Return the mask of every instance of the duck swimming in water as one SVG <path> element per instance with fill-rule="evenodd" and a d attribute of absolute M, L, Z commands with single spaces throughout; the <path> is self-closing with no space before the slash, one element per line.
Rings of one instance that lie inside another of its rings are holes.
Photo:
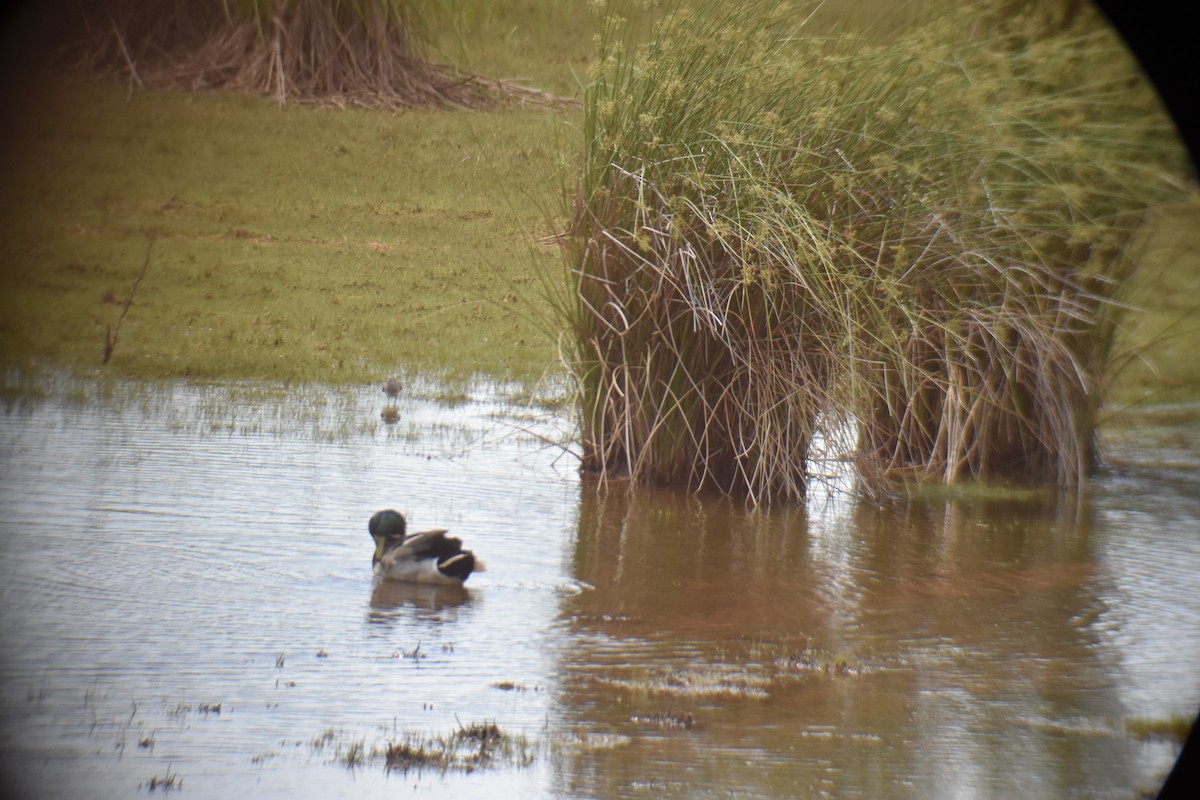
<path fill-rule="evenodd" d="M 387 509 L 374 514 L 369 521 L 368 530 L 375 542 L 373 569 L 376 575 L 387 579 L 412 582 L 461 586 L 473 572 L 483 571 L 484 567 L 471 550 L 463 550 L 461 539 L 447 535 L 448 529 L 437 529 L 407 534 L 405 517 L 395 510 Z"/>

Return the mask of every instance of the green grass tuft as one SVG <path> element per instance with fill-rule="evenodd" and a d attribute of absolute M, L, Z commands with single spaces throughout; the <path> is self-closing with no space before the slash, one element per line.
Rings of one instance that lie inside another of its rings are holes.
<path fill-rule="evenodd" d="M 513 735 L 501 730 L 493 720 L 461 726 L 448 736 L 424 737 L 410 734 L 400 740 L 389 743 L 384 752 L 386 768 L 390 771 L 406 772 L 426 769 L 472 771 L 477 769 L 504 766 L 527 767 L 536 759 L 534 749 L 523 735 Z"/>
<path fill-rule="evenodd" d="M 558 300 L 580 397 L 585 468 L 600 475 L 740 493 L 757 500 L 803 496 L 813 441 L 856 438 L 860 478 L 867 489 L 905 477 L 942 482 L 1017 474 L 1066 486 L 1077 486 L 1095 465 L 1095 431 L 1124 292 L 1137 264 L 1136 240 L 1148 212 L 1183 196 L 1183 156 L 1168 121 L 1117 38 L 1089 11 L 1047 21 L 1038 14 L 997 15 L 984 3 L 884 36 L 831 35 L 806 26 L 806 14 L 764 3 L 736 6 L 672 7 L 644 45 L 618 16 L 608 15 L 600 34 L 598 64 L 585 95 L 580 181 L 566 193 L 568 286 Z"/>

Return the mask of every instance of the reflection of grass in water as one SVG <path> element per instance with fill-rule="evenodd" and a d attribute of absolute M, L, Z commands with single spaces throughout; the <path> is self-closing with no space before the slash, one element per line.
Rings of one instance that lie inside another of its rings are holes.
<path fill-rule="evenodd" d="M 1055 497 L 1055 488 L 1042 485 L 1023 485 L 1011 480 L 997 479 L 951 485 L 935 485 L 914 483 L 906 485 L 904 496 L 916 499 L 925 499 L 933 501 L 996 501 L 1008 503 L 1031 503 Z"/>
<path fill-rule="evenodd" d="M 316 384 L 286 384 L 267 381 L 197 382 L 79 378 L 64 371 L 47 368 L 35 370 L 11 369 L 0 374 L 0 407 L 6 411 L 32 411 L 44 404 L 58 404 L 77 418 L 97 408 L 140 411 L 148 417 L 160 418 L 175 432 L 200 435 L 309 436 L 315 441 L 337 443 L 365 437 L 372 438 L 385 429 L 391 441 L 432 442 L 458 450 L 477 439 L 477 431 L 469 427 L 445 422 L 431 426 L 428 419 L 405 402 L 392 407 L 374 383 L 367 394 L 358 387 L 334 387 Z M 485 381 L 442 384 L 430 379 L 412 378 L 412 391 L 406 391 L 406 401 L 432 401 L 447 407 L 463 406 L 478 398 L 487 402 L 513 403 L 490 414 L 513 433 L 529 433 L 545 441 L 565 439 L 568 434 L 556 429 L 545 436 L 535 432 L 557 424 L 560 419 L 552 410 L 564 403 L 565 385 L 551 382 L 540 384 L 531 398 L 516 384 Z M 396 413 L 394 419 L 381 418 L 383 409 Z"/>
<path fill-rule="evenodd" d="M 538 692 L 543 691 L 540 686 L 531 687 L 521 683 L 509 680 L 493 682 L 492 687 L 502 691 L 513 692 L 518 692 L 522 693 L 531 691 Z"/>
<path fill-rule="evenodd" d="M 840 652 L 833 654 L 816 650 L 807 649 L 803 651 L 792 653 L 775 661 L 776 665 L 788 672 L 815 672 L 830 675 L 860 675 L 865 671 L 865 665 L 861 661 L 848 654 Z"/>
<path fill-rule="evenodd" d="M 205 716 L 214 715 L 219 716 L 221 713 L 222 703 L 201 703 L 197 705 L 182 702 L 178 702 L 167 711 L 168 715 L 175 718 L 182 718 L 194 712 Z"/>
<path fill-rule="evenodd" d="M 672 711 L 666 711 L 647 714 L 636 714 L 631 717 L 632 723 L 654 727 L 664 731 L 692 730 L 698 725 L 698 721 L 693 713 L 689 712 L 679 713 Z"/>
<path fill-rule="evenodd" d="M 360 766 L 365 762 L 367 755 L 365 741 L 361 739 L 349 742 L 345 748 L 339 750 L 338 760 L 349 768 L 354 768 Z"/>
<path fill-rule="evenodd" d="M 766 675 L 756 673 L 747 668 L 734 665 L 712 665 L 705 667 L 649 671 L 640 676 L 627 678 L 603 677 L 598 680 L 602 683 L 629 691 L 657 695 L 743 698 L 764 699 L 768 697 L 767 687 L 770 681 Z"/>
<path fill-rule="evenodd" d="M 321 751 L 327 746 L 335 742 L 339 735 L 338 731 L 331 727 L 326 729 L 312 739 L 310 744 L 314 750 Z"/>
<path fill-rule="evenodd" d="M 756 643 L 735 661 L 716 661 L 698 666 L 676 667 L 644 667 L 632 676 L 602 676 L 597 679 L 600 683 L 631 692 L 657 696 L 722 698 L 762 700 L 769 698 L 771 690 L 786 682 L 793 682 L 806 675 L 822 675 L 834 677 L 862 675 L 869 668 L 863 661 L 846 652 L 832 652 L 806 647 L 800 650 L 787 643 Z"/>
<path fill-rule="evenodd" d="M 1145 740 L 1160 739 L 1182 744 L 1187 737 L 1193 724 L 1193 719 L 1183 715 L 1174 715 L 1169 717 L 1133 717 L 1125 719 L 1124 726 L 1126 733 L 1138 739 Z"/>
<path fill-rule="evenodd" d="M 178 777 L 177 773 L 173 772 L 168 768 L 165 776 L 152 776 L 148 782 L 144 785 L 150 792 L 154 792 L 158 790 L 169 791 L 175 789 L 181 789 L 183 784 L 182 779 Z"/>
<path fill-rule="evenodd" d="M 814 647 L 808 641 L 801 648 L 791 641 L 757 641 L 747 648 L 746 659 L 770 669 L 775 679 L 793 678 L 800 674 L 823 674 L 833 676 L 849 676 L 860 675 L 869 670 L 867 663 L 849 652 L 840 649 L 835 651 Z"/>
<path fill-rule="evenodd" d="M 33 406 L 47 399 L 48 395 L 45 389 L 39 386 L 28 386 L 11 382 L 7 377 L 0 385 L 0 405 L 7 411 L 28 406 Z M 67 405 L 78 405 L 85 401 L 87 397 L 68 396 L 63 398 Z"/>

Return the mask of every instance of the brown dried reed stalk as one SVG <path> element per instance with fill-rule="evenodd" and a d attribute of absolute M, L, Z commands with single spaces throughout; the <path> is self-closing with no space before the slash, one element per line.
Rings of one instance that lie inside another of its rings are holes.
<path fill-rule="evenodd" d="M 385 1 L 352 3 L 341 0 L 277 0 L 272 4 L 237 4 L 232 8 L 219 0 L 162 2 L 149 7 L 131 0 L 110 0 L 81 18 L 82 29 L 58 60 L 90 74 L 123 78 L 135 87 L 176 87 L 190 90 L 219 89 L 257 93 L 274 98 L 281 105 L 291 102 L 389 108 L 412 107 L 488 107 L 501 102 L 546 105 L 568 102 L 534 89 L 475 76 L 427 60 L 427 47 L 405 4 Z"/>

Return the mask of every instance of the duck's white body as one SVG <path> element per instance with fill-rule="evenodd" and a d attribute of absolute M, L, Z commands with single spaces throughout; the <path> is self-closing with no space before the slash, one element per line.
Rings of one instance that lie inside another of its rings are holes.
<path fill-rule="evenodd" d="M 461 586 L 466 579 L 442 572 L 453 560 L 439 562 L 439 557 L 430 554 L 432 545 L 436 540 L 443 539 L 448 531 L 443 528 L 410 535 L 386 548 L 381 558 L 374 564 L 374 573 L 381 578 L 400 581 Z M 479 565 L 475 564 L 475 571 L 479 571 Z M 463 558 L 461 554 L 457 558 Z"/>

